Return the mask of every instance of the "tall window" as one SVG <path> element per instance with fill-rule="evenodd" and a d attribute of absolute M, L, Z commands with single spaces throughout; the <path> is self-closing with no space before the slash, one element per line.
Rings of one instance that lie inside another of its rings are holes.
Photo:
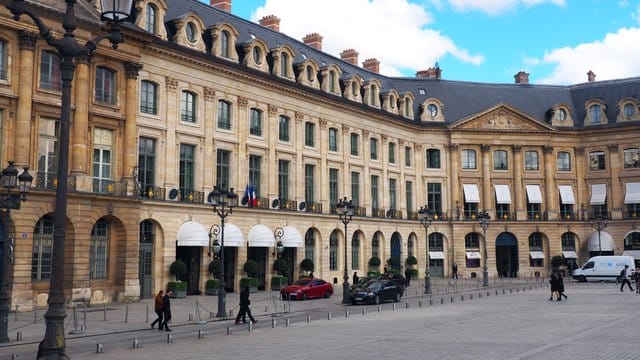
<path fill-rule="evenodd" d="M 99 192 L 113 192 L 107 187 L 110 185 L 112 176 L 112 158 L 113 136 L 113 131 L 105 129 L 96 128 L 94 134 L 93 165 L 94 191 Z"/>
<path fill-rule="evenodd" d="M 496 150 L 493 154 L 493 158 L 494 170 L 508 170 L 508 156 L 507 151 L 501 150 Z"/>
<path fill-rule="evenodd" d="M 156 20 L 156 9 L 154 5 L 150 4 L 149 3 L 146 7 L 146 15 L 145 30 L 151 33 L 155 34 L 157 33 Z"/>
<path fill-rule="evenodd" d="M 53 239 L 54 219 L 50 215 L 46 215 L 39 220 L 36 224 L 33 235 L 32 262 L 31 280 L 45 280 L 50 279 L 51 275 L 52 257 L 52 247 Z"/>
<path fill-rule="evenodd" d="M 405 148 L 405 166 L 407 167 L 411 167 L 412 165 L 412 151 L 411 147 L 407 146 Z"/>
<path fill-rule="evenodd" d="M 314 202 L 315 186 L 314 188 L 315 178 L 315 166 L 310 164 L 305 164 L 305 202 Z"/>
<path fill-rule="evenodd" d="M 351 155 L 356 156 L 360 155 L 359 154 L 359 135 L 355 133 L 351 133 Z"/>
<path fill-rule="evenodd" d="M 377 160 L 378 158 L 378 139 L 374 138 L 370 138 L 370 158 L 373 160 Z"/>
<path fill-rule="evenodd" d="M 565 251 L 575 251 L 575 234 L 574 234 L 570 232 L 567 232 L 562 234 L 561 238 L 562 250 Z"/>
<path fill-rule="evenodd" d="M 380 234 L 379 232 L 375 232 L 372 239 L 372 246 L 371 244 L 372 252 L 372 257 L 379 257 L 380 253 L 379 255 L 380 240 L 379 238 Z"/>
<path fill-rule="evenodd" d="M 390 141 L 388 151 L 389 149 L 389 163 L 391 164 L 395 164 L 396 145 L 395 143 L 391 142 Z"/>
<path fill-rule="evenodd" d="M 591 124 L 600 124 L 601 122 L 601 110 L 600 105 L 595 104 L 590 106 L 589 111 L 590 118 Z"/>
<path fill-rule="evenodd" d="M 225 30 L 222 30 L 220 34 L 220 53 L 222 57 L 229 58 L 230 56 L 230 37 L 229 33 Z"/>
<path fill-rule="evenodd" d="M 360 242 L 358 233 L 357 232 L 353 234 L 352 239 L 352 247 L 351 245 L 352 254 L 351 265 L 352 269 L 359 269 L 360 267 Z"/>
<path fill-rule="evenodd" d="M 96 71 L 95 88 L 95 101 L 110 104 L 116 104 L 115 87 L 115 73 L 111 70 L 105 67 L 97 67 Z"/>
<path fill-rule="evenodd" d="M 379 177 L 376 175 L 371 175 L 371 205 L 374 210 L 378 209 L 379 207 L 379 195 L 378 197 L 379 189 Z"/>
<path fill-rule="evenodd" d="M 338 129 L 334 128 L 329 128 L 329 151 L 337 151 L 338 149 L 338 141 L 337 139 L 338 135 Z"/>
<path fill-rule="evenodd" d="M 149 190 L 154 188 L 155 181 L 155 140 L 150 138 L 141 137 L 139 138 L 138 161 L 138 181 L 141 185 L 142 196 L 149 195 Z"/>
<path fill-rule="evenodd" d="M 438 169 L 441 167 L 440 154 L 440 150 L 438 149 L 427 149 L 426 152 L 426 167 L 429 169 Z"/>
<path fill-rule="evenodd" d="M 231 129 L 231 104 L 228 102 L 223 100 L 219 100 L 218 103 L 217 125 L 219 129 L 223 129 L 227 130 Z"/>
<path fill-rule="evenodd" d="M 569 152 L 558 152 L 557 155 L 557 171 L 571 171 L 571 156 Z"/>
<path fill-rule="evenodd" d="M 180 144 L 180 154 L 179 177 L 179 186 L 181 194 L 185 194 L 189 193 L 193 190 L 194 184 L 194 164 L 195 146 L 187 144 Z"/>
<path fill-rule="evenodd" d="M 61 83 L 60 62 L 59 58 L 57 54 L 51 51 L 43 50 L 41 53 L 40 76 L 40 87 L 43 89 L 54 90 L 59 91 L 61 88 Z"/>
<path fill-rule="evenodd" d="M 589 154 L 589 170 L 591 171 L 606 170 L 605 158 L 605 154 L 604 151 L 594 151 Z"/>
<path fill-rule="evenodd" d="M 329 256 L 330 264 L 330 271 L 334 271 L 338 270 L 338 237 L 337 230 L 335 230 L 331 233 L 330 238 L 330 252 Z"/>
<path fill-rule="evenodd" d="M 289 199 L 289 191 L 288 193 L 289 187 L 289 161 L 285 160 L 278 160 L 278 197 L 281 201 L 285 201 Z"/>
<path fill-rule="evenodd" d="M 529 248 L 530 252 L 536 251 L 537 252 L 542 252 L 543 249 L 542 244 L 542 237 L 540 232 L 534 232 L 529 237 Z M 534 258 L 532 255 L 530 258 L 530 267 L 542 267 L 544 263 L 544 258 Z"/>
<path fill-rule="evenodd" d="M 463 149 L 461 155 L 462 169 L 475 169 L 477 168 L 476 161 L 476 152 L 475 150 L 467 149 Z"/>
<path fill-rule="evenodd" d="M 250 113 L 250 134 L 253 135 L 258 136 L 262 136 L 262 113 L 261 109 L 251 108 Z"/>
<path fill-rule="evenodd" d="M 524 156 L 525 154 L 525 170 L 539 170 L 539 165 L 538 152 L 536 151 L 525 151 Z"/>
<path fill-rule="evenodd" d="M 315 145 L 315 124 L 311 122 L 305 122 L 305 146 L 314 147 Z"/>
<path fill-rule="evenodd" d="M 289 56 L 287 53 L 283 52 L 281 53 L 280 64 L 280 71 L 281 77 L 289 77 Z"/>
<path fill-rule="evenodd" d="M 414 240 L 413 236 L 410 236 L 407 241 L 407 256 L 414 256 Z"/>
<path fill-rule="evenodd" d="M 335 82 L 336 80 L 336 76 L 334 71 L 330 69 L 329 74 L 329 80 L 328 78 L 329 84 L 329 92 L 334 93 L 336 92 Z"/>
<path fill-rule="evenodd" d="M 230 159 L 231 155 L 230 151 L 217 149 L 216 154 L 216 184 L 226 190 L 230 189 Z"/>
<path fill-rule="evenodd" d="M 479 238 L 477 233 L 468 233 L 465 237 L 465 250 L 467 251 L 466 262 L 466 267 L 471 268 L 480 267 L 480 257 L 470 256 L 469 252 L 472 250 L 472 253 L 476 253 L 479 249 Z"/>
<path fill-rule="evenodd" d="M 429 234 L 429 250 L 432 251 L 443 251 L 443 237 L 441 233 L 434 232 L 434 233 Z"/>
<path fill-rule="evenodd" d="M 396 179 L 389 179 L 389 204 L 390 210 L 395 210 L 397 209 L 396 190 Z"/>
<path fill-rule="evenodd" d="M 185 122 L 196 123 L 196 95 L 189 91 L 182 91 L 181 98 L 181 120 Z"/>
<path fill-rule="evenodd" d="M 0 80 L 5 80 L 7 79 L 8 57 L 8 46 L 6 41 L 2 40 L 0 40 Z"/>
<path fill-rule="evenodd" d="M 305 259 L 309 259 L 313 261 L 315 261 L 315 237 L 314 230 L 309 228 L 305 234 Z"/>
<path fill-rule="evenodd" d="M 100 219 L 95 224 L 91 232 L 90 245 L 90 250 L 89 279 L 94 280 L 107 279 L 107 274 L 106 268 L 107 262 L 109 230 L 109 224 L 105 219 Z"/>
<path fill-rule="evenodd" d="M 289 133 L 290 133 L 289 129 L 290 125 L 290 120 L 287 116 L 281 115 L 279 117 L 279 139 L 280 141 L 289 142 L 290 137 Z"/>
<path fill-rule="evenodd" d="M 640 149 L 638 148 L 627 148 L 623 150 L 624 164 L 624 168 L 636 168 L 640 167 Z"/>
<path fill-rule="evenodd" d="M 360 203 L 360 198 L 359 200 L 360 192 L 360 188 L 359 183 L 360 173 L 358 172 L 351 172 L 351 190 L 352 202 L 354 206 L 358 207 Z"/>
<path fill-rule="evenodd" d="M 140 112 L 148 114 L 156 115 L 158 110 L 157 107 L 157 85 L 151 81 L 141 80 L 140 99 Z"/>
<path fill-rule="evenodd" d="M 59 123 L 57 120 L 41 118 L 40 117 L 39 126 L 38 159 L 38 183 L 42 183 L 43 187 L 50 189 L 55 188 L 56 184 L 57 172 L 59 152 Z"/>
<path fill-rule="evenodd" d="M 332 168 L 329 171 L 329 176 L 330 206 L 332 213 L 338 203 L 339 199 L 338 198 L 338 176 L 339 174 L 338 169 Z"/>
<path fill-rule="evenodd" d="M 262 157 L 257 155 L 249 155 L 249 184 L 253 186 L 257 198 L 261 197 L 260 196 L 260 183 L 261 167 Z"/>
<path fill-rule="evenodd" d="M 413 182 L 411 181 L 406 181 L 405 187 L 406 189 L 406 207 L 408 218 L 410 218 L 409 216 L 413 211 Z"/>
<path fill-rule="evenodd" d="M 428 209 L 434 212 L 434 214 L 441 214 L 442 210 L 442 192 L 440 183 L 427 183 L 427 205 Z"/>

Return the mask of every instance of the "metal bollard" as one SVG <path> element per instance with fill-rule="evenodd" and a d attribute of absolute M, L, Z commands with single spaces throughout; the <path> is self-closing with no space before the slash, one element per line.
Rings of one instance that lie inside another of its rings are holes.
<path fill-rule="evenodd" d="M 216 316 L 215 315 L 214 312 L 209 312 L 209 318 L 212 319 Z"/>
<path fill-rule="evenodd" d="M 167 334 L 167 343 L 173 343 L 173 339 L 174 340 L 172 335 L 171 334 Z"/>
<path fill-rule="evenodd" d="M 333 314 L 329 313 L 327 315 L 327 320 L 332 320 L 332 315 Z"/>
<path fill-rule="evenodd" d="M 192 313 L 189 313 L 188 316 L 188 321 L 191 322 L 193 321 L 193 317 L 194 318 Z"/>
<path fill-rule="evenodd" d="M 228 325 L 226 331 L 227 335 L 231 335 L 232 333 L 231 327 L 229 326 Z"/>
<path fill-rule="evenodd" d="M 444 304 L 444 298 L 441 298 L 441 304 Z"/>
<path fill-rule="evenodd" d="M 272 320 L 271 322 L 272 328 L 276 328 L 277 326 L 277 322 L 275 318 L 270 319 Z"/>
<path fill-rule="evenodd" d="M 18 307 L 17 304 L 15 309 L 14 316 L 14 321 L 17 322 L 18 320 Z"/>
<path fill-rule="evenodd" d="M 254 322 L 250 321 L 248 323 L 248 332 L 252 332 L 253 330 L 253 323 Z"/>
<path fill-rule="evenodd" d="M 148 323 L 149 321 L 149 305 L 145 305 L 145 323 Z"/>
<path fill-rule="evenodd" d="M 454 298 L 455 297 L 451 296 L 450 301 L 450 303 L 454 303 Z"/>
<path fill-rule="evenodd" d="M 380 313 L 382 309 L 380 305 L 378 305 L 377 308 L 377 312 L 379 312 Z"/>
<path fill-rule="evenodd" d="M 345 310 L 345 318 L 348 318 L 349 316 L 349 310 Z"/>
<path fill-rule="evenodd" d="M 473 300 L 473 294 L 469 294 L 469 299 L 472 300 Z"/>
<path fill-rule="evenodd" d="M 103 321 L 107 321 L 107 314 L 106 303 L 103 303 Z"/>
<path fill-rule="evenodd" d="M 229 310 L 229 315 L 227 316 L 232 317 L 233 317 L 233 310 Z"/>
<path fill-rule="evenodd" d="M 34 309 L 34 324 L 38 323 L 37 322 L 37 316 L 38 318 L 37 313 L 37 309 Z"/>
<path fill-rule="evenodd" d="M 269 307 L 265 306 L 265 310 L 264 311 L 265 313 L 268 312 L 268 308 Z"/>
<path fill-rule="evenodd" d="M 364 308 L 361 309 L 361 314 L 364 315 L 366 315 L 366 309 Z"/>
<path fill-rule="evenodd" d="M 128 321 L 129 306 L 127 305 L 126 304 L 125 311 L 125 315 L 124 322 L 127 323 Z"/>
<path fill-rule="evenodd" d="M 290 318 L 287 317 L 285 321 L 285 326 L 288 327 L 289 327 L 290 323 Z"/>
<path fill-rule="evenodd" d="M 203 330 L 199 329 L 201 330 L 198 330 L 198 339 L 203 339 L 205 338 L 205 334 Z"/>
<path fill-rule="evenodd" d="M 392 310 L 395 311 L 396 311 L 396 304 L 392 304 Z"/>
<path fill-rule="evenodd" d="M 97 343 L 96 346 L 96 353 L 100 354 L 103 353 L 103 345 L 101 343 Z"/>
<path fill-rule="evenodd" d="M 17 332 L 16 337 L 16 341 L 22 341 L 23 335 L 22 337 L 22 332 Z"/>
<path fill-rule="evenodd" d="M 139 347 L 139 342 L 137 338 L 134 338 L 132 342 L 132 348 L 135 349 Z"/>
<path fill-rule="evenodd" d="M 309 315 L 307 315 L 306 321 L 308 324 L 311 323 L 311 316 Z"/>
<path fill-rule="evenodd" d="M 421 300 L 419 300 L 418 303 L 418 307 L 422 307 L 423 305 Z"/>
<path fill-rule="evenodd" d="M 433 304 L 433 300 L 431 299 L 429 299 L 429 303 L 431 307 Z"/>
<path fill-rule="evenodd" d="M 410 306 L 408 302 L 405 303 L 405 308 L 408 309 L 410 308 Z"/>
<path fill-rule="evenodd" d="M 460 300 L 463 301 L 464 301 L 464 295 L 460 295 Z"/>

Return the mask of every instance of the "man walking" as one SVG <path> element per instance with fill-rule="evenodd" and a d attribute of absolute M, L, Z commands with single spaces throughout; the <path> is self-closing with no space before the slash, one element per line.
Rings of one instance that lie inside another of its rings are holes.
<path fill-rule="evenodd" d="M 454 262 L 452 266 L 452 278 L 454 279 L 458 279 L 458 268 L 457 263 Z"/>
<path fill-rule="evenodd" d="M 411 278 L 412 274 L 412 271 L 408 266 L 405 271 L 405 275 L 407 287 L 410 285 Z"/>
<path fill-rule="evenodd" d="M 171 319 L 170 296 L 172 294 L 172 290 L 168 289 L 165 294 L 163 298 L 163 304 L 162 308 L 163 312 L 164 320 L 161 324 L 160 323 L 159 330 L 161 330 L 164 328 L 167 332 L 173 331 L 168 327 L 168 323 Z"/>
<path fill-rule="evenodd" d="M 629 280 L 629 265 L 625 265 L 624 269 L 621 271 L 620 276 L 621 284 L 620 291 L 623 292 L 624 285 L 627 284 L 630 290 L 630 291 L 634 291 Z"/>
<path fill-rule="evenodd" d="M 248 315 L 251 322 L 254 323 L 258 322 L 253 317 L 249 308 L 250 302 L 249 297 L 250 291 L 249 286 L 245 286 L 242 290 L 240 294 L 240 307 L 239 311 L 235 320 L 235 324 L 238 325 L 241 323 L 240 320 L 242 317 L 242 323 L 246 323 L 246 316 Z"/>

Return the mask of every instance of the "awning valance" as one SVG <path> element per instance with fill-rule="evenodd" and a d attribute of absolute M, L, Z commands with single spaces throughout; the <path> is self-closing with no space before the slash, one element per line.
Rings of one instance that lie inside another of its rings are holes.
<path fill-rule="evenodd" d="M 178 230 L 176 237 L 177 242 L 177 246 L 202 246 L 209 247 L 209 238 L 208 233 L 204 226 L 199 223 L 195 221 L 188 221 L 183 223 Z"/>
<path fill-rule="evenodd" d="M 533 259 L 544 259 L 545 257 L 543 252 L 541 251 L 530 251 L 530 258 Z"/>
<path fill-rule="evenodd" d="M 283 235 L 281 239 L 284 247 L 304 247 L 304 240 L 300 232 L 295 227 L 291 226 L 284 226 L 283 229 Z"/>
<path fill-rule="evenodd" d="M 612 236 L 606 231 L 601 231 L 600 234 L 596 231 L 589 236 L 587 243 L 587 247 L 588 251 L 592 252 L 605 251 L 613 251 L 614 249 Z"/>
<path fill-rule="evenodd" d="M 444 252 L 439 251 L 435 251 L 431 252 L 430 250 L 429 254 L 429 258 L 432 259 L 444 259 Z"/>
<path fill-rule="evenodd" d="M 481 259 L 481 257 L 480 252 L 471 251 L 467 251 L 466 254 L 466 258 L 469 259 Z"/>
<path fill-rule="evenodd" d="M 477 184 L 463 184 L 464 198 L 465 196 L 464 201 L 468 203 L 478 203 L 480 202 L 480 198 Z"/>
<path fill-rule="evenodd" d="M 577 259 L 577 253 L 574 251 L 563 251 L 563 257 L 567 259 Z"/>
<path fill-rule="evenodd" d="M 225 224 L 224 233 L 224 247 L 240 247 L 244 246 L 244 238 L 240 228 L 233 224 L 229 223 Z M 219 237 L 222 235 L 218 235 Z"/>
<path fill-rule="evenodd" d="M 590 204 L 593 205 L 603 205 L 605 204 L 606 196 L 606 184 L 593 184 L 591 187 L 592 192 L 591 195 Z"/>
<path fill-rule="evenodd" d="M 511 199 L 509 187 L 508 185 L 495 184 L 496 202 L 498 204 L 511 204 Z"/>
<path fill-rule="evenodd" d="M 560 185 L 558 186 L 560 193 L 561 203 L 564 204 L 574 204 L 576 203 L 575 199 L 571 185 Z"/>
<path fill-rule="evenodd" d="M 267 226 L 262 224 L 258 224 L 251 228 L 248 234 L 249 247 L 275 247 L 276 243 L 275 242 L 274 232 Z"/>
<path fill-rule="evenodd" d="M 539 185 L 526 185 L 526 189 L 528 200 L 529 203 L 534 204 L 541 204 L 542 202 L 542 196 Z"/>
<path fill-rule="evenodd" d="M 626 187 L 625 198 L 624 203 L 627 204 L 635 204 L 640 203 L 640 183 L 636 182 L 625 183 Z"/>

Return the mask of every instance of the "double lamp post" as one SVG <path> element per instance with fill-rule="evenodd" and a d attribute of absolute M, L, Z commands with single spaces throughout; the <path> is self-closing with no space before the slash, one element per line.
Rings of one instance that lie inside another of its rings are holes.
<path fill-rule="evenodd" d="M 479 223 L 483 231 L 483 286 L 489 286 L 488 272 L 487 243 L 486 232 L 489 225 L 490 216 L 487 211 L 482 211 L 484 212 L 479 213 L 478 218 Z"/>
<path fill-rule="evenodd" d="M 590 220 L 591 225 L 598 233 L 599 256 L 603 255 L 602 254 L 601 237 L 601 232 L 607 228 L 608 224 L 608 220 L 606 217 L 598 216 Z"/>
<path fill-rule="evenodd" d="M 425 251 L 426 257 L 424 287 L 424 294 L 431 294 L 430 268 L 429 250 L 429 246 L 428 229 L 434 219 L 434 215 L 433 211 L 429 210 L 427 206 L 425 205 L 419 209 L 418 214 L 418 219 L 425 229 Z"/>
<path fill-rule="evenodd" d="M 343 297 L 342 304 L 346 305 L 350 304 L 350 289 L 348 280 L 347 257 L 347 240 L 348 236 L 347 227 L 353 216 L 355 211 L 355 207 L 352 202 L 346 198 L 340 200 L 336 207 L 336 211 L 341 221 L 344 225 L 344 254 L 343 293 Z"/>

